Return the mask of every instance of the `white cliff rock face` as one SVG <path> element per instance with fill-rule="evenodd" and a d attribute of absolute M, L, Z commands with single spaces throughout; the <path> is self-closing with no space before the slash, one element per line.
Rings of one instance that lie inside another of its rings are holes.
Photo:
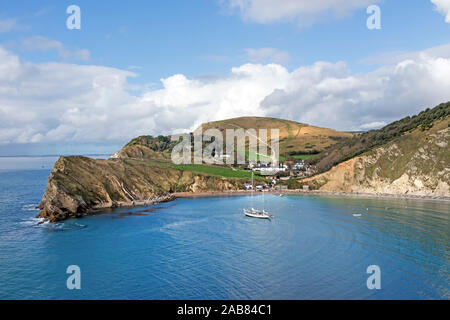
<path fill-rule="evenodd" d="M 301 182 L 319 185 L 319 190 L 330 191 L 396 194 L 402 194 L 422 196 L 450 196 L 450 153 L 447 147 L 450 143 L 450 128 L 446 121 L 426 132 L 417 131 L 407 134 L 396 141 L 375 149 L 369 153 L 353 158 L 334 167 L 329 171 Z"/>
<path fill-rule="evenodd" d="M 109 158 L 112 159 L 118 159 L 119 157 L 119 152 L 120 151 L 116 152 Z"/>

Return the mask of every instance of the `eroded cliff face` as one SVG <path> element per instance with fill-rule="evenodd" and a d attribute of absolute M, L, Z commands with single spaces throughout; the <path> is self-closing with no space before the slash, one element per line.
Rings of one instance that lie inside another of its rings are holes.
<path fill-rule="evenodd" d="M 450 134 L 449 119 L 437 122 L 430 130 L 423 131 L 419 129 L 400 137 L 392 142 L 377 148 L 366 154 L 353 158 L 334 167 L 327 172 L 301 181 L 301 183 L 310 185 L 312 188 L 327 191 L 375 193 L 402 194 L 425 196 L 450 196 Z"/>
<path fill-rule="evenodd" d="M 39 207 L 41 211 L 39 216 L 53 222 L 95 213 L 97 209 L 125 206 L 143 205 L 158 202 L 170 201 L 174 198 L 172 192 L 222 191 L 235 190 L 242 187 L 242 182 L 238 179 L 228 179 L 179 170 L 168 167 L 158 166 L 151 162 L 142 159 L 126 158 L 121 158 L 106 160 L 94 159 L 78 156 L 62 157 L 56 162 L 50 175 L 48 184 Z"/>

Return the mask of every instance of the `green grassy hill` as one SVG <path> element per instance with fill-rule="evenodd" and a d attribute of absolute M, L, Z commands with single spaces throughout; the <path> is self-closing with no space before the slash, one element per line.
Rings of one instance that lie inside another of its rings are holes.
<path fill-rule="evenodd" d="M 353 134 L 345 132 L 341 132 L 331 129 L 318 127 L 296 122 L 295 121 L 264 117 L 241 117 L 219 121 L 209 122 L 202 125 L 203 130 L 214 128 L 223 132 L 225 138 L 225 129 L 253 129 L 257 130 L 262 129 L 268 129 L 268 141 L 270 145 L 270 129 L 279 129 L 279 143 L 280 161 L 297 159 L 300 157 L 306 158 L 311 155 L 318 153 L 342 139 L 346 140 L 351 138 Z"/>
<path fill-rule="evenodd" d="M 317 127 L 292 121 L 273 118 L 259 117 L 242 117 L 206 123 L 201 126 L 204 133 L 207 129 L 217 129 L 221 131 L 225 141 L 226 137 L 225 129 L 255 129 L 259 134 L 259 129 L 268 129 L 268 144 L 271 144 L 270 129 L 279 129 L 279 141 L 280 161 L 300 159 L 306 159 L 320 152 L 342 140 L 347 140 L 353 137 L 353 133 L 335 131 L 331 129 Z M 170 159 L 171 152 L 176 143 L 171 141 L 170 137 L 164 136 L 153 137 L 151 136 L 142 136 L 132 140 L 118 152 L 118 156 L 122 158 L 161 159 Z M 238 153 L 244 152 L 247 160 L 249 157 L 248 141 L 247 140 L 246 150 L 234 150 Z M 256 155 L 257 159 L 261 160 L 259 155 Z"/>

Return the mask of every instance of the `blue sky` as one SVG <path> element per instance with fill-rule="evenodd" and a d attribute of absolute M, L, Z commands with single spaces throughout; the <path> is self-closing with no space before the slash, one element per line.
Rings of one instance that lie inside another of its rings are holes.
<path fill-rule="evenodd" d="M 412 57 L 416 64 L 404 73 L 423 77 L 418 70 L 440 68 L 450 54 L 450 23 L 446 23 L 446 12 L 450 7 L 449 0 L 390 0 L 378 1 L 356 0 L 342 1 L 339 7 L 326 7 L 327 1 L 316 0 L 317 5 L 296 5 L 306 1 L 234 0 L 156 1 L 29 1 L 1 1 L 0 22 L 0 46 L 12 64 L 15 57 L 20 60 L 21 76 L 32 64 L 44 78 L 34 77 L 34 73 L 14 81 L 6 79 L 9 90 L 55 78 L 56 72 L 73 72 L 72 78 L 80 83 L 79 87 L 63 87 L 59 84 L 57 90 L 61 97 L 42 93 L 39 99 L 43 107 L 28 107 L 37 96 L 5 98 L 0 100 L 0 113 L 4 116 L 0 123 L 0 154 L 11 148 L 20 149 L 20 145 L 50 145 L 54 146 L 70 144 L 83 146 L 101 143 L 117 146 L 136 134 L 147 133 L 156 134 L 191 129 L 203 121 L 242 115 L 264 115 L 277 116 L 343 130 L 354 130 L 379 126 L 401 116 L 413 113 L 450 96 L 438 89 L 425 98 L 413 96 L 397 101 L 397 111 L 384 107 L 392 90 L 385 87 L 368 88 L 370 81 L 379 82 L 386 78 L 399 82 L 395 65 Z M 79 107 L 73 96 L 79 89 L 82 96 L 86 84 L 109 78 L 120 79 L 115 89 L 108 87 L 85 96 Z M 381 7 L 382 30 L 369 30 L 366 26 L 366 7 L 374 2 Z M 127 107 L 139 116 L 126 120 L 127 126 L 140 122 L 139 129 L 122 129 L 123 134 L 111 136 L 105 127 L 120 124 Z M 81 30 L 67 30 L 66 25 L 66 8 L 73 3 L 81 8 Z M 235 94 L 240 85 L 254 93 L 235 100 L 247 102 L 230 111 L 228 95 L 217 101 L 214 96 L 230 89 L 227 95 Z M 106 90 L 120 91 L 114 102 L 121 101 L 106 119 L 107 101 L 97 99 L 100 91 L 103 95 Z M 85 120 L 90 112 L 96 114 L 103 129 L 95 129 Z M 438 47 L 427 61 L 412 54 Z M 352 109 L 362 110 L 360 114 L 351 112 L 344 118 L 331 115 Z M 359 83 L 338 94 L 334 90 L 350 82 Z M 339 104 L 331 105 L 328 100 L 332 94 L 344 99 Z M 172 115 L 186 112 L 187 116 L 181 119 L 168 120 Z M 249 77 L 249 82 L 237 84 L 239 76 Z M 320 74 L 320 80 L 307 78 L 313 72 Z M 7 120 L 11 110 L 16 110 L 19 115 Z M 78 79 L 79 70 L 69 64 L 81 68 L 86 75 Z M 27 132 L 17 139 L 11 137 L 15 132 Z M 331 83 L 333 88 L 322 94 L 323 87 Z M 285 83 L 281 85 L 266 83 L 271 79 Z M 186 105 L 175 99 L 179 96 L 187 100 Z M 396 88 L 397 96 L 409 95 Z M 283 11 L 275 12 L 283 6 L 294 8 Z M 407 84 L 425 89 L 421 83 Z M 108 68 L 100 73 L 94 66 Z M 269 16 L 260 14 L 268 7 Z M 271 63 L 284 69 L 267 67 Z M 355 95 L 372 98 L 358 100 Z M 46 109 L 45 105 L 54 105 L 56 109 Z M 311 96 L 307 93 L 314 89 L 317 94 Z M 93 147 L 87 147 L 85 152 L 92 153 Z M 57 64 L 51 68 L 47 66 L 49 62 Z M 76 130 L 84 125 L 83 133 Z M 160 79 L 170 79 L 166 84 Z"/>
<path fill-rule="evenodd" d="M 87 48 L 91 53 L 91 60 L 81 63 L 105 65 L 122 69 L 134 66 L 138 68 L 140 83 L 157 82 L 162 78 L 178 73 L 191 77 L 200 75 L 225 74 L 233 67 L 250 61 L 244 49 L 253 48 L 276 48 L 289 53 L 290 57 L 285 66 L 291 69 L 320 60 L 333 62 L 346 61 L 354 72 L 365 71 L 375 68 L 360 62 L 364 58 L 387 52 L 406 51 L 418 51 L 450 42 L 450 24 L 446 23 L 430 1 L 410 1 L 400 0 L 379 2 L 382 13 L 382 29 L 374 31 L 366 29 L 366 7 L 359 9 L 342 18 L 325 17 L 310 26 L 301 26 L 295 22 L 282 20 L 266 24 L 243 20 L 236 10 L 231 9 L 219 1 L 206 0 L 186 1 L 53 1 L 3 1 L 0 18 L 16 18 L 24 30 L 1 35 L 2 43 L 15 42 L 24 37 L 39 35 L 60 41 L 71 50 Z M 82 30 L 69 30 L 64 26 L 68 15 L 64 12 L 68 6 L 75 3 L 80 6 L 82 13 Z M 58 60 L 57 52 L 36 53 L 17 50 L 24 59 L 36 62 Z"/>

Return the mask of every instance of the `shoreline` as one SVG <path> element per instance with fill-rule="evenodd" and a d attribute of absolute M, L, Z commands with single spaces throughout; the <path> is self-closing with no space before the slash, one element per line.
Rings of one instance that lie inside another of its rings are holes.
<path fill-rule="evenodd" d="M 69 219 L 100 214 L 108 210 L 119 208 L 128 208 L 143 207 L 156 204 L 173 201 L 179 198 L 189 198 L 193 199 L 197 198 L 218 197 L 241 196 L 250 195 L 252 191 L 242 190 L 232 190 L 228 191 L 189 192 L 177 192 L 158 196 L 144 200 L 138 200 L 126 202 L 118 202 L 111 206 L 105 205 L 99 205 L 89 208 L 86 212 L 63 217 L 45 215 L 43 210 L 39 206 L 36 208 L 41 209 L 36 218 L 42 218 L 38 225 L 47 222 L 53 223 L 63 221 Z M 414 195 L 374 193 L 357 193 L 330 191 L 323 191 L 315 190 L 311 191 L 299 190 L 277 190 L 275 191 L 264 191 L 264 193 L 280 195 L 279 194 L 287 195 L 320 196 L 351 197 L 390 199 L 419 200 L 450 202 L 450 196 L 432 196 Z"/>
<path fill-rule="evenodd" d="M 417 195 L 397 194 L 375 193 L 350 192 L 328 191 L 323 191 L 315 190 L 311 191 L 299 190 L 277 190 L 275 191 L 264 191 L 264 193 L 272 194 L 303 195 L 308 195 L 352 197 L 374 198 L 399 199 L 421 200 L 438 201 L 450 201 L 450 196 L 435 196 Z M 251 194 L 251 191 L 243 190 L 234 190 L 230 191 L 219 191 L 197 192 L 177 192 L 171 194 L 176 198 L 193 198 L 229 196 L 241 196 Z M 258 191 L 254 194 L 263 193 Z"/>

